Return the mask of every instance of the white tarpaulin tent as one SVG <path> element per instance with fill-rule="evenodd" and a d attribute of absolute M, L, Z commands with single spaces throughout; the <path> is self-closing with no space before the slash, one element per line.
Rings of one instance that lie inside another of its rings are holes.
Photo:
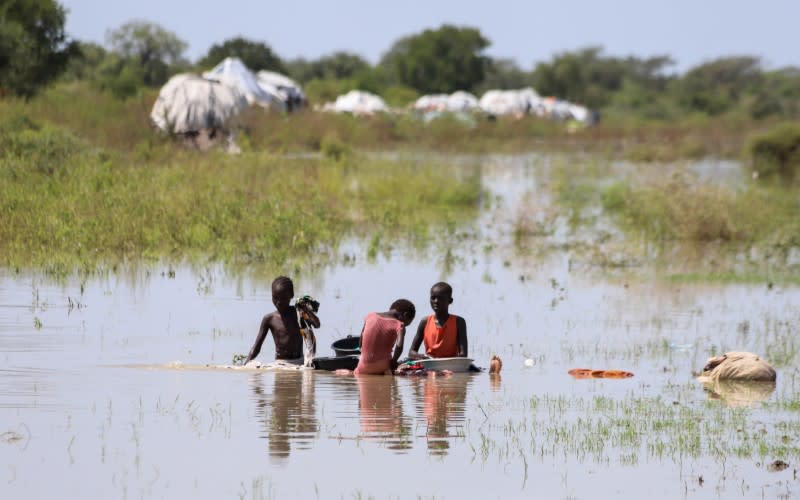
<path fill-rule="evenodd" d="M 188 133 L 208 129 L 224 129 L 231 118 L 247 107 L 248 102 L 244 94 L 232 87 L 191 74 L 179 74 L 171 78 L 162 88 L 151 112 L 151 121 L 162 131 L 174 133 Z"/>
<path fill-rule="evenodd" d="M 479 102 L 480 108 L 487 113 L 498 116 L 507 115 L 512 115 L 519 116 L 534 112 L 541 105 L 541 97 L 531 88 L 516 90 L 489 90 L 482 96 Z"/>
<path fill-rule="evenodd" d="M 358 115 L 370 115 L 375 113 L 388 111 L 388 108 L 382 98 L 368 92 L 357 90 L 352 90 L 346 94 L 337 97 L 336 101 L 332 103 L 326 103 L 323 108 L 324 111 L 342 112 L 346 112 Z"/>
<path fill-rule="evenodd" d="M 270 107 L 284 111 L 286 106 L 283 101 L 276 96 L 267 92 L 259 86 L 256 76 L 248 69 L 240 59 L 229 56 L 212 69 L 203 73 L 203 77 L 209 79 L 217 80 L 227 85 L 234 87 L 240 92 L 245 95 L 250 104 L 256 104 L 266 108 Z"/>
<path fill-rule="evenodd" d="M 463 91 L 457 91 L 447 97 L 447 110 L 453 112 L 462 112 L 471 111 L 477 109 L 479 104 L 477 97 L 470 93 Z"/>
<path fill-rule="evenodd" d="M 447 110 L 447 101 L 449 96 L 446 94 L 431 94 L 429 95 L 424 95 L 418 98 L 412 106 L 416 111 L 433 112 L 442 112 Z"/>
<path fill-rule="evenodd" d="M 473 95 L 467 92 L 461 91 L 457 91 L 450 95 L 446 94 L 437 94 L 425 95 L 421 97 L 413 104 L 413 108 L 418 111 L 431 112 L 465 112 L 477 109 L 478 105 L 478 99 Z"/>
<path fill-rule="evenodd" d="M 278 97 L 285 103 L 287 110 L 291 111 L 304 105 L 306 101 L 306 97 L 301 87 L 294 81 L 288 77 L 279 73 L 270 71 L 262 70 L 257 73 L 257 82 L 260 87 L 267 92 Z"/>

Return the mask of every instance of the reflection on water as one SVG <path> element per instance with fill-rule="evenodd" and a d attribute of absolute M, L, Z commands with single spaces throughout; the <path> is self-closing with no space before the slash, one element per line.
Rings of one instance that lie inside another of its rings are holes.
<path fill-rule="evenodd" d="M 467 390 L 473 379 L 473 375 L 465 374 L 454 374 L 450 376 L 432 376 L 415 378 L 413 384 L 417 407 L 417 413 L 425 418 L 426 426 L 426 436 L 429 454 L 445 456 L 450 448 L 450 439 L 463 436 L 463 426 L 465 418 L 465 404 L 467 397 Z"/>
<path fill-rule="evenodd" d="M 771 381 L 750 381 L 717 380 L 713 381 L 708 381 L 703 384 L 710 400 L 719 400 L 731 407 L 752 407 L 770 398 L 776 387 L 776 383 Z"/>
<path fill-rule="evenodd" d="M 314 373 L 310 370 L 272 372 L 273 381 L 272 390 L 266 391 L 264 385 L 265 374 L 255 374 L 251 377 L 250 382 L 256 407 L 256 414 L 263 424 L 264 434 L 258 436 L 269 440 L 269 456 L 281 459 L 288 459 L 293 441 L 299 449 L 307 449 L 311 448 L 318 429 L 315 406 L 314 381 Z"/>
<path fill-rule="evenodd" d="M 369 439 L 383 440 L 387 443 L 389 449 L 401 451 L 410 449 L 412 444 L 409 438 L 410 430 L 409 422 L 403 412 L 403 406 L 395 376 L 376 376 L 364 375 L 356 377 L 359 394 L 360 436 Z"/>

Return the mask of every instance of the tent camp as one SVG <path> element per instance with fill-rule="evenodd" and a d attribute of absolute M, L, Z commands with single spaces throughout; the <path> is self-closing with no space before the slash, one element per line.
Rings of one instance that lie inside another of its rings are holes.
<path fill-rule="evenodd" d="M 351 113 L 355 115 L 371 115 L 375 113 L 388 111 L 388 108 L 382 98 L 368 92 L 357 90 L 352 90 L 346 94 L 337 97 L 336 101 L 332 103 L 326 103 L 323 107 L 323 111 L 344 112 Z"/>
<path fill-rule="evenodd" d="M 265 108 L 271 108 L 283 111 L 287 108 L 284 103 L 277 95 L 272 95 L 261 88 L 254 74 L 238 58 L 230 57 L 225 59 L 212 69 L 202 74 L 204 78 L 216 80 L 235 88 L 240 92 L 245 95 L 250 104 L 256 104 Z"/>
<path fill-rule="evenodd" d="M 191 74 L 180 74 L 172 77 L 162 88 L 151 112 L 151 119 L 154 125 L 162 131 L 179 134 L 194 133 L 204 130 L 227 129 L 230 119 L 248 106 L 247 98 L 235 88 Z"/>
<path fill-rule="evenodd" d="M 294 81 L 288 77 L 279 73 L 270 71 L 263 70 L 258 72 L 256 76 L 258 85 L 265 91 L 276 96 L 283 101 L 287 110 L 292 111 L 304 106 L 306 102 L 306 97 L 301 87 Z"/>

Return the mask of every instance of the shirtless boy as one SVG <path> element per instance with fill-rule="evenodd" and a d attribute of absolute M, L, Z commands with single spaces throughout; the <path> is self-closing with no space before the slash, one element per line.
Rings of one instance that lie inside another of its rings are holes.
<path fill-rule="evenodd" d="M 304 354 L 303 350 L 304 344 L 298 321 L 297 309 L 290 304 L 294 294 L 293 283 L 290 278 L 282 276 L 275 279 L 272 284 L 272 301 L 276 310 L 263 317 L 257 337 L 246 359 L 245 364 L 258 356 L 267 335 L 271 330 L 275 344 L 276 359 L 287 361 L 302 365 Z M 319 328 L 320 324 L 319 318 L 314 313 L 311 307 L 299 304 L 298 307 L 303 307 L 309 322 L 315 328 Z"/>

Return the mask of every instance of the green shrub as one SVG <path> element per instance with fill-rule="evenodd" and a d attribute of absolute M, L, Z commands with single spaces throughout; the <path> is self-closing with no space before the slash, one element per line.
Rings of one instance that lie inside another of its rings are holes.
<path fill-rule="evenodd" d="M 83 151 L 85 147 L 83 143 L 70 133 L 64 130 L 50 126 L 39 127 L 31 122 L 27 118 L 23 117 L 4 125 L 0 131 L 0 158 L 9 162 L 16 168 L 30 168 L 40 173 L 51 174 L 71 160 L 73 156 Z"/>
<path fill-rule="evenodd" d="M 792 123 L 786 123 L 778 126 L 766 133 L 753 138 L 749 143 L 748 148 L 752 163 L 752 169 L 758 176 L 763 178 L 778 177 L 784 180 L 792 181 L 800 170 L 800 124 Z"/>
<path fill-rule="evenodd" d="M 328 133 L 322 139 L 320 145 L 320 151 L 324 157 L 336 161 L 342 161 L 352 154 L 350 147 L 345 143 L 334 133 Z"/>

